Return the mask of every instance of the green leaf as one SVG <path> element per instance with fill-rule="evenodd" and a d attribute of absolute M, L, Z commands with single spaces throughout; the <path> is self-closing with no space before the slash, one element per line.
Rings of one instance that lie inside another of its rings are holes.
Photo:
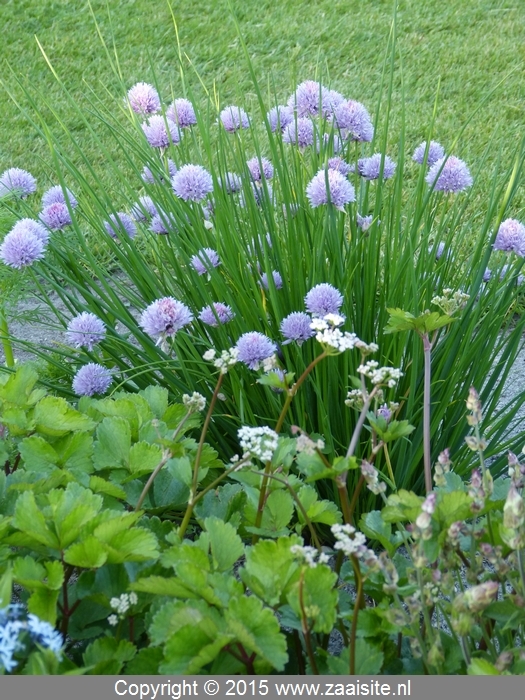
<path fill-rule="evenodd" d="M 138 393 L 145 398 L 149 405 L 156 419 L 162 419 L 168 407 L 168 391 L 166 388 L 154 385 L 151 385 Z"/>
<path fill-rule="evenodd" d="M 47 526 L 43 513 L 39 509 L 36 504 L 34 493 L 27 491 L 22 494 L 18 498 L 12 523 L 14 527 L 28 535 L 38 542 L 54 549 L 60 549 L 58 538 Z"/>
<path fill-rule="evenodd" d="M 262 602 L 253 596 L 231 600 L 225 615 L 229 630 L 242 645 L 245 650 L 256 654 L 261 659 L 269 663 L 274 668 L 279 671 L 283 670 L 288 658 L 286 640 L 284 635 L 280 633 L 279 623 L 271 609 L 263 608 Z"/>
<path fill-rule="evenodd" d="M 242 580 L 251 591 L 270 606 L 274 607 L 285 602 L 285 596 L 299 576 L 299 566 L 291 550 L 292 545 L 302 545 L 302 540 L 294 535 L 290 537 L 282 537 L 275 541 L 268 540 L 259 542 L 253 547 L 247 551 L 245 566 L 240 569 L 240 575 Z"/>
<path fill-rule="evenodd" d="M 91 476 L 89 480 L 89 488 L 95 493 L 103 494 L 122 500 L 126 500 L 126 492 L 120 487 L 98 476 Z"/>
<path fill-rule="evenodd" d="M 160 596 L 169 596 L 177 598 L 197 598 L 198 596 L 192 587 L 187 586 L 178 579 L 173 577 L 157 576 L 150 576 L 141 578 L 131 584 L 130 588 L 135 591 L 144 592 Z"/>
<path fill-rule="evenodd" d="M 277 536 L 287 534 L 286 529 L 294 513 L 294 503 L 292 497 L 288 491 L 280 490 L 274 490 L 268 497 L 264 506 L 261 527 L 265 531 L 273 533 Z"/>
<path fill-rule="evenodd" d="M 131 432 L 129 424 L 125 419 L 118 417 L 105 417 L 96 430 L 97 442 L 95 442 L 94 457 L 95 468 L 99 470 L 110 467 L 115 467 L 128 466 L 129 454 L 131 446 Z"/>
<path fill-rule="evenodd" d="M 223 572 L 229 571 L 234 564 L 244 553 L 244 547 L 241 539 L 232 525 L 224 522 L 218 518 L 214 517 L 209 517 L 203 522 L 208 533 L 214 569 Z"/>
<path fill-rule="evenodd" d="M 7 607 L 11 601 L 12 593 L 12 584 L 13 578 L 11 566 L 8 562 L 6 569 L 0 578 L 0 609 Z"/>
<path fill-rule="evenodd" d="M 131 661 L 126 665 L 124 673 L 127 675 L 158 675 L 159 671 L 159 666 L 163 656 L 162 649 L 158 648 L 150 648 L 146 647 L 141 649 Z"/>
<path fill-rule="evenodd" d="M 494 665 L 485 659 L 479 658 L 472 659 L 472 660 L 467 669 L 467 675 L 501 675 Z"/>
<path fill-rule="evenodd" d="M 381 672 L 384 659 L 384 654 L 379 648 L 362 638 L 357 638 L 355 650 L 355 675 L 377 675 Z M 345 648 L 340 656 L 327 656 L 327 664 L 330 672 L 335 675 L 348 675 L 349 671 L 349 649 Z"/>
<path fill-rule="evenodd" d="M 384 521 L 394 523 L 398 522 L 413 521 L 416 519 L 420 512 L 423 499 L 412 492 L 401 489 L 398 493 L 390 495 L 387 500 L 387 504 L 382 510 L 382 516 Z"/>
<path fill-rule="evenodd" d="M 42 563 L 36 561 L 30 556 L 19 557 L 15 560 L 13 568 L 13 577 L 16 582 L 29 590 L 41 588 L 48 588 L 52 590 L 59 590 L 64 580 L 64 573 L 62 565 L 59 561 L 54 561 Z"/>
<path fill-rule="evenodd" d="M 359 523 L 359 527 L 364 534 L 371 539 L 374 539 L 381 543 L 391 556 L 397 547 L 391 543 L 391 524 L 383 520 L 382 513 L 379 511 L 371 511 L 362 517 Z"/>
<path fill-rule="evenodd" d="M 136 655 L 136 648 L 131 642 L 124 640 L 118 642 L 114 638 L 108 637 L 103 637 L 96 640 L 89 645 L 83 655 L 83 661 L 85 665 L 91 667 L 88 673 L 91 675 L 113 675 L 120 672 L 124 663 L 129 661 Z"/>
<path fill-rule="evenodd" d="M 159 553 L 157 540 L 152 532 L 143 528 L 139 528 L 135 527 L 130 530 L 119 533 L 105 544 L 108 555 L 107 562 L 113 564 L 128 562 L 138 562 L 158 559 Z"/>
<path fill-rule="evenodd" d="M 33 417 L 37 432 L 47 435 L 54 436 L 61 436 L 74 431 L 86 431 L 94 428 L 94 423 L 89 417 L 72 408 L 63 398 L 46 396 L 35 407 Z"/>
<path fill-rule="evenodd" d="M 102 545 L 95 536 L 89 535 L 80 542 L 72 545 L 64 552 L 64 559 L 68 564 L 88 569 L 101 567 L 106 561 L 108 556 L 103 545 Z"/>
<path fill-rule="evenodd" d="M 54 626 L 57 619 L 57 606 L 59 591 L 46 588 L 38 588 L 30 596 L 27 603 L 29 612 L 35 614 L 41 619 L 48 622 Z"/>
<path fill-rule="evenodd" d="M 468 519 L 471 514 L 470 506 L 471 500 L 467 493 L 460 491 L 453 491 L 455 492 L 441 493 L 436 506 L 434 517 L 440 520 L 444 526 L 448 527 L 454 522 L 461 520 Z"/>
<path fill-rule="evenodd" d="M 19 444 L 19 451 L 27 470 L 38 471 L 48 470 L 58 463 L 58 455 L 51 445 L 41 436 L 33 435 L 22 440 Z"/>
<path fill-rule="evenodd" d="M 0 385 L 0 399 L 8 403 L 14 404 L 19 406 L 23 406 L 29 403 L 29 398 L 34 387 L 38 379 L 38 373 L 28 364 L 18 366 L 15 373 L 10 375 L 6 382 Z"/>
<path fill-rule="evenodd" d="M 219 488 L 210 490 L 197 504 L 195 511 L 196 516 L 203 522 L 206 517 L 214 516 L 225 522 L 231 522 L 234 526 L 239 525 L 246 502 L 246 494 L 243 488 L 240 484 L 227 484 Z"/>
<path fill-rule="evenodd" d="M 313 631 L 327 634 L 331 632 L 336 620 L 336 608 L 338 600 L 338 594 L 334 587 L 337 581 L 337 575 L 324 565 L 319 565 L 313 568 L 305 568 L 301 578 L 296 582 L 287 597 L 288 602 L 297 616 L 301 619 L 303 608 Z"/>
<path fill-rule="evenodd" d="M 163 458 L 163 453 L 161 447 L 141 441 L 133 445 L 129 452 L 129 469 L 134 476 L 145 474 L 150 474 L 156 468 Z"/>
<path fill-rule="evenodd" d="M 331 525 L 342 522 L 341 515 L 336 505 L 332 501 L 324 500 L 318 500 L 318 495 L 313 487 L 305 485 L 299 491 L 297 496 L 307 514 L 310 521 Z M 295 504 L 296 509 L 299 522 L 304 526 L 306 523 L 301 509 Z"/>
<path fill-rule="evenodd" d="M 93 472 L 93 438 L 91 434 L 87 432 L 75 432 L 64 437 L 53 443 L 53 447 L 59 456 L 58 466 L 67 469 L 74 469 L 89 473 Z"/>

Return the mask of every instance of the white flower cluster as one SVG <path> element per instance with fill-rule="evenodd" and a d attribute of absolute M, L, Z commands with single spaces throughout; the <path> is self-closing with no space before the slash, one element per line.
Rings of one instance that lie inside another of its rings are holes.
<path fill-rule="evenodd" d="M 334 314 L 328 314 L 322 319 L 313 319 L 310 326 L 316 333 L 316 340 L 323 345 L 332 347 L 340 352 L 354 348 L 359 340 L 356 334 L 347 332 L 343 332 L 337 327 L 344 322 L 345 318 Z"/>
<path fill-rule="evenodd" d="M 387 367 L 379 367 L 379 362 L 371 360 L 357 368 L 357 372 L 369 378 L 374 385 L 385 385 L 392 389 L 403 375 L 402 371 L 400 369 Z"/>
<path fill-rule="evenodd" d="M 362 390 L 358 389 L 348 391 L 347 398 L 345 401 L 345 405 L 356 409 L 361 410 L 364 404 L 363 395 Z"/>
<path fill-rule="evenodd" d="M 306 435 L 302 434 L 296 439 L 296 449 L 298 453 L 303 452 L 310 455 L 314 454 L 316 450 L 320 450 L 324 449 L 325 445 L 324 441 L 321 439 L 314 441 Z"/>
<path fill-rule="evenodd" d="M 131 606 L 136 605 L 138 601 L 138 596 L 134 591 L 128 594 L 124 593 L 119 597 L 115 597 L 111 598 L 110 603 L 111 608 L 115 610 L 117 614 L 112 614 L 108 616 L 108 622 L 111 626 L 115 626 L 118 624 L 120 617 L 124 616 Z"/>
<path fill-rule="evenodd" d="M 205 397 L 196 392 L 192 392 L 194 393 L 190 396 L 186 394 L 182 395 L 182 400 L 183 404 L 187 407 L 188 411 L 196 412 L 204 410 L 206 403 Z"/>
<path fill-rule="evenodd" d="M 361 340 L 359 340 L 355 343 L 355 347 L 359 349 L 364 356 L 378 351 L 379 347 L 376 343 L 370 343 L 368 344 Z"/>
<path fill-rule="evenodd" d="M 363 461 L 361 465 L 361 473 L 367 485 L 367 488 L 373 493 L 377 495 L 386 491 L 386 482 L 380 482 L 378 476 L 379 472 L 370 462 Z"/>
<path fill-rule="evenodd" d="M 454 291 L 449 288 L 443 289 L 443 296 L 436 296 L 431 299 L 431 303 L 439 307 L 446 315 L 450 316 L 465 306 L 470 297 L 469 295 L 460 291 Z"/>
<path fill-rule="evenodd" d="M 275 354 L 263 360 L 262 362 L 263 372 L 267 373 L 279 368 L 278 359 Z"/>
<path fill-rule="evenodd" d="M 319 564 L 326 564 L 329 560 L 329 556 L 323 552 L 319 552 L 315 547 L 308 546 L 294 545 L 289 549 L 292 553 L 304 559 L 305 563 L 311 568 L 315 568 Z"/>
<path fill-rule="evenodd" d="M 204 353 L 203 360 L 213 362 L 214 366 L 219 369 L 221 374 L 226 374 L 229 368 L 237 363 L 238 359 L 238 349 L 234 347 L 227 350 L 223 350 L 218 357 L 216 350 L 212 349 L 209 350 Z"/>
<path fill-rule="evenodd" d="M 375 568 L 379 566 L 379 561 L 374 552 L 366 547 L 366 539 L 364 535 L 349 524 L 335 524 L 330 528 L 337 541 L 334 546 L 334 549 L 342 551 L 346 556 L 350 557 L 354 555 L 364 564 L 370 568 Z"/>
<path fill-rule="evenodd" d="M 419 529 L 419 533 L 423 539 L 429 539 L 432 535 L 431 516 L 434 512 L 436 505 L 436 499 L 437 497 L 435 492 L 430 492 L 421 506 L 422 511 L 417 518 L 415 522 L 416 527 Z"/>
<path fill-rule="evenodd" d="M 251 427 L 245 426 L 238 430 L 238 436 L 240 444 L 244 451 L 244 456 L 251 456 L 259 459 L 264 462 L 270 461 L 277 446 L 278 436 L 276 432 L 267 427 Z"/>

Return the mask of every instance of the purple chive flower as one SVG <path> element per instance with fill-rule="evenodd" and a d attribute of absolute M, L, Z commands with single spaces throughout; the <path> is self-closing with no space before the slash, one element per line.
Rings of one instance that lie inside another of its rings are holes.
<path fill-rule="evenodd" d="M 305 341 L 314 336 L 315 332 L 311 327 L 312 320 L 310 316 L 303 312 L 292 312 L 282 320 L 280 327 L 281 333 L 286 339 L 282 345 L 285 345 L 295 341 L 300 345 Z"/>
<path fill-rule="evenodd" d="M 160 99 L 157 90 L 151 85 L 143 82 L 139 82 L 130 89 L 127 94 L 128 100 L 131 107 L 134 112 L 141 115 L 147 115 L 156 113 L 160 108 Z"/>
<path fill-rule="evenodd" d="M 172 143 L 177 144 L 181 139 L 181 133 L 177 124 L 169 119 L 156 114 L 147 121 L 141 125 L 149 145 L 155 148 L 167 148 Z"/>
<path fill-rule="evenodd" d="M 361 216 L 358 212 L 357 217 L 357 227 L 361 229 L 365 233 L 370 227 L 373 221 L 373 215 Z"/>
<path fill-rule="evenodd" d="M 135 221 L 145 222 L 159 213 L 155 204 L 150 196 L 141 196 L 138 203 L 135 204 L 131 210 L 131 215 Z"/>
<path fill-rule="evenodd" d="M 36 179 L 28 172 L 19 168 L 11 168 L 0 174 L 0 197 L 4 196 L 11 193 L 20 198 L 25 198 L 36 191 Z"/>
<path fill-rule="evenodd" d="M 29 233 L 42 241 L 45 246 L 48 242 L 50 235 L 49 231 L 43 226 L 41 222 L 28 218 L 23 218 L 14 225 L 10 233 L 17 233 L 23 231 Z"/>
<path fill-rule="evenodd" d="M 321 115 L 325 116 L 331 112 L 331 96 L 330 91 L 319 83 L 315 81 L 308 80 L 300 84 L 288 100 L 288 107 L 292 110 L 296 111 L 298 117 L 317 116 Z"/>
<path fill-rule="evenodd" d="M 358 171 L 361 176 L 368 180 L 377 180 L 380 176 L 382 156 L 381 153 L 377 153 L 367 158 L 359 159 L 358 162 Z M 384 157 L 383 176 L 384 180 L 391 178 L 394 174 L 396 169 L 396 164 L 390 157 L 385 155 Z"/>
<path fill-rule="evenodd" d="M 167 179 L 171 179 L 177 172 L 178 169 L 175 163 L 170 159 L 168 159 L 168 168 L 169 178 L 166 178 L 166 174 L 160 174 L 160 175 L 156 172 L 154 173 L 148 166 L 144 166 L 141 176 L 142 180 L 147 184 L 163 184 Z"/>
<path fill-rule="evenodd" d="M 79 369 L 73 378 L 72 387 L 76 395 L 81 396 L 92 396 L 95 394 L 105 394 L 112 382 L 112 373 L 105 367 L 96 363 L 88 363 Z"/>
<path fill-rule="evenodd" d="M 521 257 L 525 256 L 525 226 L 517 220 L 513 219 L 507 219 L 500 224 L 493 247 L 496 250 L 507 252 L 513 252 Z"/>
<path fill-rule="evenodd" d="M 366 142 L 372 141 L 374 134 L 374 128 L 369 114 L 364 105 L 359 102 L 353 100 L 349 100 L 341 103 L 334 108 L 333 116 L 333 120 L 337 128 L 348 133 L 348 138 L 355 141 Z"/>
<path fill-rule="evenodd" d="M 238 359 L 245 364 L 251 369 L 258 369 L 260 364 L 266 359 L 274 355 L 277 350 L 277 346 L 263 334 L 258 332 L 249 332 L 242 335 L 238 340 L 236 346 L 238 353 Z"/>
<path fill-rule="evenodd" d="M 45 207 L 39 215 L 40 221 L 51 230 L 60 230 L 66 226 L 70 225 L 72 221 L 69 211 L 66 205 L 58 202 Z"/>
<path fill-rule="evenodd" d="M 387 405 L 388 404 L 382 404 L 377 410 L 377 414 L 378 416 L 383 418 L 387 423 L 391 420 L 392 414 L 392 412 Z"/>
<path fill-rule="evenodd" d="M 281 276 L 278 271 L 273 271 L 272 276 L 274 285 L 277 290 L 282 289 L 283 285 L 283 281 Z M 263 273 L 261 277 L 261 283 L 263 287 L 267 290 L 269 289 L 269 279 L 267 273 Z"/>
<path fill-rule="evenodd" d="M 272 178 L 274 173 L 274 169 L 272 163 L 268 159 L 264 158 L 259 159 L 257 156 L 247 161 L 247 166 L 251 176 L 254 181 L 260 181 L 264 178 L 268 180 Z"/>
<path fill-rule="evenodd" d="M 108 234 L 113 238 L 119 238 L 124 232 L 131 240 L 135 237 L 137 230 L 134 220 L 127 213 L 119 212 L 115 215 L 110 215 L 109 220 L 104 222 L 104 226 Z"/>
<path fill-rule="evenodd" d="M 316 207 L 327 204 L 331 204 L 341 210 L 347 203 L 355 201 L 355 190 L 352 184 L 339 171 L 330 169 L 322 169 L 315 175 L 306 188 L 306 193 L 312 207 Z"/>
<path fill-rule="evenodd" d="M 78 204 L 78 201 L 70 190 L 66 188 L 66 194 L 59 184 L 48 189 L 42 196 L 42 207 L 44 208 L 56 203 L 63 204 L 67 206 L 68 202 L 72 209 L 76 208 Z"/>
<path fill-rule="evenodd" d="M 215 327 L 230 321 L 235 317 L 235 314 L 229 305 L 218 302 L 203 308 L 198 316 L 200 320 L 207 325 Z"/>
<path fill-rule="evenodd" d="M 140 325 L 147 335 L 158 340 L 157 344 L 166 337 L 172 337 L 182 328 L 188 324 L 193 320 L 193 315 L 187 306 L 171 297 L 164 297 L 153 302 L 141 313 Z"/>
<path fill-rule="evenodd" d="M 239 175 L 231 172 L 227 172 L 220 180 L 221 186 L 225 190 L 227 194 L 233 194 L 240 191 L 242 188 L 242 181 Z"/>
<path fill-rule="evenodd" d="M 179 230 L 175 219 L 173 215 L 160 211 L 151 218 L 150 229 L 153 233 L 160 235 L 166 235 L 171 232 L 175 233 Z"/>
<path fill-rule="evenodd" d="M 211 269 L 220 265 L 220 261 L 218 253 L 214 249 L 208 248 L 204 248 L 191 258 L 191 262 L 194 268 L 200 276 L 201 275 L 211 272 Z"/>
<path fill-rule="evenodd" d="M 18 269 L 30 265 L 37 260 L 43 257 L 45 249 L 45 240 L 36 236 L 29 229 L 20 228 L 17 230 L 14 229 L 6 235 L 0 247 L 0 259 L 8 266 Z"/>
<path fill-rule="evenodd" d="M 272 108 L 267 114 L 268 121 L 272 132 L 283 131 L 287 125 L 294 121 L 293 110 L 287 106 L 279 105 Z"/>
<path fill-rule="evenodd" d="M 339 172 L 346 177 L 355 170 L 355 166 L 349 164 L 340 157 L 337 156 L 329 159 L 327 164 L 329 169 L 335 170 Z"/>
<path fill-rule="evenodd" d="M 435 251 L 435 257 L 436 261 L 440 259 L 443 255 L 445 251 L 445 244 L 442 240 L 438 245 Z M 434 247 L 430 247 L 428 252 L 432 252 L 433 248 Z"/>
<path fill-rule="evenodd" d="M 169 106 L 166 112 L 166 115 L 170 120 L 179 125 L 180 128 L 187 128 L 193 125 L 197 124 L 196 114 L 192 103 L 188 100 L 184 98 L 178 98 Z"/>
<path fill-rule="evenodd" d="M 247 129 L 250 125 L 250 120 L 245 110 L 237 106 L 231 105 L 223 109 L 220 113 L 219 117 L 226 131 L 232 133 L 240 129 Z"/>
<path fill-rule="evenodd" d="M 207 195 L 213 191 L 213 181 L 211 175 L 206 169 L 199 165 L 187 164 L 180 168 L 171 181 L 173 190 L 177 196 L 185 201 L 193 201 L 198 202 L 204 199 Z"/>
<path fill-rule="evenodd" d="M 325 133 L 322 138 L 322 140 L 317 146 L 317 152 L 320 153 L 323 148 L 326 149 L 331 147 L 333 153 L 339 153 L 343 147 L 343 143 L 340 138 L 337 134 L 331 134 Z"/>
<path fill-rule="evenodd" d="M 314 124 L 310 118 L 300 118 L 287 125 L 283 132 L 283 141 L 287 143 L 294 144 L 301 148 L 305 148 L 314 144 Z"/>
<path fill-rule="evenodd" d="M 427 159 L 427 165 L 430 167 L 445 156 L 445 152 L 442 145 L 435 141 L 430 141 Z M 427 144 L 424 140 L 415 150 L 413 154 L 412 159 L 419 164 L 423 164 Z"/>
<path fill-rule="evenodd" d="M 71 320 L 68 325 L 66 334 L 67 342 L 72 346 L 76 348 L 85 347 L 90 351 L 94 348 L 93 347 L 104 339 L 106 334 L 105 324 L 95 314 L 87 312 L 83 312 Z"/>
<path fill-rule="evenodd" d="M 425 178 L 430 187 L 437 191 L 442 191 L 448 193 L 455 193 L 463 190 L 469 187 L 473 184 L 473 180 L 469 170 L 465 162 L 454 156 L 449 156 L 440 159 L 433 164 Z"/>
<path fill-rule="evenodd" d="M 328 283 L 322 283 L 313 287 L 305 296 L 305 305 L 308 312 L 317 316 L 323 317 L 328 314 L 338 314 L 339 310 L 343 303 L 343 297 L 337 289 Z"/>
<path fill-rule="evenodd" d="M 485 269 L 483 276 L 483 282 L 489 282 L 492 277 L 492 271 L 488 268 Z"/>

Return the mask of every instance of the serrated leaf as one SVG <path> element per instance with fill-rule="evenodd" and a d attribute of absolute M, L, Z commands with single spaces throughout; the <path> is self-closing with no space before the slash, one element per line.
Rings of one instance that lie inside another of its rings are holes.
<path fill-rule="evenodd" d="M 185 585 L 178 579 L 174 577 L 156 576 L 149 576 L 137 580 L 130 585 L 131 590 L 149 593 L 161 596 L 169 596 L 177 598 L 188 598 L 190 599 L 197 598 L 197 595 L 191 587 Z"/>
<path fill-rule="evenodd" d="M 135 476 L 152 473 L 161 461 L 163 457 L 163 453 L 161 447 L 141 441 L 133 445 L 129 452 L 129 468 L 131 473 Z"/>
<path fill-rule="evenodd" d="M 162 649 L 158 648 L 148 648 L 147 647 L 139 650 L 135 657 L 127 664 L 124 671 L 126 675 L 159 675 L 159 665 L 163 657 Z"/>
<path fill-rule="evenodd" d="M 56 436 L 61 436 L 74 431 L 86 431 L 94 428 L 94 423 L 89 417 L 72 408 L 63 398 L 46 396 L 34 407 L 33 419 L 35 423 L 36 431 L 45 435 Z"/>
<path fill-rule="evenodd" d="M 195 510 L 196 517 L 203 521 L 206 517 L 213 516 L 217 517 L 226 522 L 231 522 L 234 526 L 238 525 L 246 502 L 246 494 L 240 484 L 227 484 L 219 488 L 210 490 L 197 504 Z"/>
<path fill-rule="evenodd" d="M 336 608 L 338 600 L 338 594 L 334 587 L 337 581 L 337 575 L 324 565 L 319 565 L 313 568 L 304 569 L 301 578 L 296 582 L 287 596 L 288 603 L 298 617 L 302 617 L 302 609 L 305 610 L 309 623 L 314 631 L 324 633 L 330 633 L 335 623 L 336 617 Z"/>
<path fill-rule="evenodd" d="M 299 566 L 291 550 L 292 545 L 302 545 L 302 540 L 294 535 L 290 537 L 282 537 L 275 541 L 268 540 L 259 542 L 247 552 L 245 566 L 239 570 L 242 581 L 250 588 L 250 590 L 270 606 L 274 607 L 285 601 L 285 596 L 299 576 Z"/>
<path fill-rule="evenodd" d="M 57 606 L 59 591 L 46 588 L 37 588 L 30 596 L 27 602 L 28 611 L 38 616 L 40 619 L 48 622 L 54 626 L 57 619 Z"/>
<path fill-rule="evenodd" d="M 100 543 L 94 536 L 89 535 L 80 542 L 72 545 L 64 552 L 64 560 L 71 565 L 87 569 L 98 568 L 104 565 L 107 559 L 107 554 L 102 543 Z"/>
<path fill-rule="evenodd" d="M 11 566 L 8 562 L 6 569 L 0 578 L 0 609 L 7 607 L 11 601 L 12 593 L 12 581 L 13 579 Z"/>
<path fill-rule="evenodd" d="M 233 565 L 244 553 L 244 547 L 241 539 L 232 525 L 224 522 L 215 517 L 208 517 L 204 522 L 205 527 L 209 537 L 210 546 L 214 569 L 223 572 L 230 570 Z"/>
<path fill-rule="evenodd" d="M 19 451 L 27 470 L 36 471 L 48 470 L 58 463 L 58 455 L 51 445 L 41 436 L 34 435 L 24 438 L 19 444 Z"/>
<path fill-rule="evenodd" d="M 4 383 L 0 385 L 0 399 L 8 403 L 14 404 L 19 406 L 23 406 L 29 403 L 28 399 L 38 379 L 38 375 L 35 369 L 28 364 L 25 364 L 18 367 L 15 373 L 10 375 Z"/>
<path fill-rule="evenodd" d="M 95 493 L 103 494 L 122 500 L 126 500 L 126 492 L 121 487 L 98 476 L 91 476 L 89 480 L 89 488 Z"/>
<path fill-rule="evenodd" d="M 38 542 L 54 549 L 60 549 L 58 539 L 55 534 L 48 527 L 43 514 L 37 506 L 34 495 L 31 491 L 26 491 L 20 495 L 17 501 L 15 512 L 12 522 L 13 526 Z"/>
<path fill-rule="evenodd" d="M 266 531 L 281 535 L 288 525 L 293 515 L 294 509 L 294 503 L 291 495 L 287 491 L 281 490 L 276 490 L 271 492 L 266 501 L 263 512 L 261 524 L 261 528 Z"/>
<path fill-rule="evenodd" d="M 189 625 L 178 630 L 169 640 L 165 646 L 164 654 L 165 660 L 158 666 L 161 674 L 196 674 L 215 659 L 222 650 L 232 639 L 231 635 L 217 631 L 218 630 L 202 622 L 198 627 Z"/>
<path fill-rule="evenodd" d="M 381 671 L 384 659 L 384 654 L 379 648 L 371 644 L 362 638 L 357 638 L 355 649 L 355 675 L 378 675 Z M 327 664 L 331 673 L 335 675 L 348 675 L 349 671 L 349 651 L 346 647 L 339 657 L 330 655 L 327 658 Z"/>
<path fill-rule="evenodd" d="M 434 517 L 438 518 L 444 525 L 448 527 L 454 522 L 461 520 L 468 519 L 471 514 L 470 505 L 471 499 L 466 492 L 459 491 L 441 494 L 436 507 Z"/>
<path fill-rule="evenodd" d="M 420 512 L 423 499 L 412 492 L 401 489 L 398 493 L 390 495 L 387 500 L 387 504 L 382 510 L 383 521 L 392 523 L 410 521 L 415 521 Z"/>
<path fill-rule="evenodd" d="M 391 543 L 392 528 L 390 523 L 384 521 L 380 511 L 371 511 L 362 517 L 359 523 L 359 528 L 368 538 L 376 540 L 381 543 L 391 556 L 397 547 Z"/>
<path fill-rule="evenodd" d="M 19 557 L 15 560 L 13 568 L 13 577 L 15 581 L 29 590 L 40 588 L 48 588 L 52 590 L 59 590 L 64 580 L 64 573 L 62 565 L 58 561 L 46 562 L 42 564 L 29 555 L 25 557 Z"/>
<path fill-rule="evenodd" d="M 310 521 L 331 525 L 342 522 L 341 515 L 336 505 L 332 501 L 324 500 L 318 500 L 317 493 L 313 487 L 304 485 L 299 491 L 297 496 L 303 507 Z M 300 508 L 295 504 L 298 520 L 303 525 L 307 524 Z"/>
<path fill-rule="evenodd" d="M 93 472 L 93 436 L 88 432 L 76 432 L 63 437 L 52 444 L 59 457 L 58 463 L 62 468 L 80 470 L 87 473 Z"/>
<path fill-rule="evenodd" d="M 152 385 L 141 391 L 138 393 L 145 398 L 149 405 L 156 419 L 162 419 L 168 407 L 168 390 L 163 387 Z"/>
<path fill-rule="evenodd" d="M 472 660 L 467 669 L 467 675 L 501 675 L 494 665 L 485 659 L 479 658 L 472 659 Z"/>
<path fill-rule="evenodd" d="M 156 560 L 159 555 L 158 544 L 155 536 L 151 531 L 141 528 L 136 527 L 129 530 L 119 533 L 108 542 L 106 542 L 106 550 L 108 554 L 108 563 L 115 564 L 126 562 L 138 562 L 152 560 Z"/>
<path fill-rule="evenodd" d="M 102 469 L 110 467 L 128 467 L 129 453 L 131 446 L 131 432 L 129 424 L 125 419 L 118 417 L 105 417 L 99 425 L 96 432 L 97 438 L 94 451 L 94 464 L 96 469 Z"/>
<path fill-rule="evenodd" d="M 129 661 L 135 656 L 136 648 L 131 642 L 124 640 L 118 641 L 111 637 L 102 637 L 91 643 L 83 654 L 83 664 L 90 667 L 89 675 L 113 675 L 120 672 L 124 663 Z"/>

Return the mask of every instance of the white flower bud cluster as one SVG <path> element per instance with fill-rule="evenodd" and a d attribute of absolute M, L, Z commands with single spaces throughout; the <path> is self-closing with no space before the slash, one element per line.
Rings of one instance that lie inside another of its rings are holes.
<path fill-rule="evenodd" d="M 291 552 L 299 557 L 301 557 L 310 568 L 314 568 L 319 564 L 326 564 L 329 560 L 329 556 L 323 552 L 319 552 L 315 547 L 308 546 L 294 545 L 290 548 Z"/>
<path fill-rule="evenodd" d="M 378 476 L 379 472 L 373 465 L 365 461 L 363 461 L 361 465 L 361 472 L 369 490 L 373 493 L 377 495 L 386 491 L 386 482 L 380 482 Z"/>
<path fill-rule="evenodd" d="M 403 375 L 402 371 L 400 369 L 387 367 L 379 367 L 379 362 L 371 360 L 357 367 L 357 372 L 369 378 L 374 385 L 385 385 L 392 389 Z"/>
<path fill-rule="evenodd" d="M 415 521 L 415 524 L 419 531 L 419 535 L 424 539 L 430 539 L 432 535 L 431 517 L 435 510 L 436 504 L 436 493 L 432 492 L 427 495 L 427 496 L 421 507 L 422 511 Z"/>
<path fill-rule="evenodd" d="M 355 343 L 355 347 L 359 349 L 363 356 L 374 353 L 378 351 L 379 347 L 376 343 L 370 343 L 368 344 L 361 340 L 359 340 Z"/>
<path fill-rule="evenodd" d="M 185 394 L 182 396 L 182 400 L 183 404 L 187 407 L 188 411 L 193 412 L 199 412 L 205 409 L 206 403 L 205 397 L 195 391 L 191 396 Z"/>
<path fill-rule="evenodd" d="M 451 316 L 458 310 L 465 306 L 470 297 L 469 295 L 460 291 L 454 291 L 449 288 L 443 289 L 443 296 L 436 296 L 431 299 L 431 303 L 439 307 L 446 315 Z"/>
<path fill-rule="evenodd" d="M 349 407 L 354 408 L 358 410 L 361 410 L 364 404 L 363 395 L 362 390 L 358 389 L 348 391 L 347 398 L 345 401 L 345 405 Z"/>
<path fill-rule="evenodd" d="M 303 452 L 310 455 L 314 454 L 316 450 L 320 450 L 324 449 L 325 445 L 324 441 L 321 439 L 314 441 L 306 435 L 302 434 L 296 439 L 296 449 L 298 453 Z"/>
<path fill-rule="evenodd" d="M 278 436 L 276 432 L 267 427 L 251 427 L 245 426 L 238 430 L 238 436 L 241 447 L 243 448 L 245 457 L 250 456 L 257 458 L 264 462 L 270 461 L 277 446 L 278 440 Z"/>
<path fill-rule="evenodd" d="M 379 561 L 374 552 L 366 547 L 366 539 L 364 535 L 349 524 L 335 524 L 330 528 L 337 541 L 334 545 L 334 549 L 341 550 L 348 558 L 354 555 L 369 568 L 375 568 L 379 566 Z"/>
<path fill-rule="evenodd" d="M 340 352 L 354 348 L 359 340 L 355 333 L 343 332 L 338 327 L 345 321 L 344 317 L 333 314 L 327 314 L 323 319 L 317 318 L 312 320 L 310 326 L 316 333 L 316 340 L 323 345 L 331 347 Z"/>
<path fill-rule="evenodd" d="M 279 368 L 278 359 L 275 354 L 263 360 L 262 363 L 263 371 L 266 373 L 275 370 Z"/>
<path fill-rule="evenodd" d="M 129 610 L 130 606 L 134 605 L 138 602 L 138 598 L 136 592 L 132 592 L 128 594 L 124 593 L 119 597 L 115 597 L 111 598 L 110 603 L 110 607 L 115 610 L 118 614 L 123 615 Z"/>
<path fill-rule="evenodd" d="M 234 347 L 227 350 L 223 350 L 218 357 L 216 350 L 212 349 L 209 350 L 204 353 L 203 360 L 213 362 L 214 366 L 219 369 L 221 374 L 226 374 L 231 366 L 235 365 L 238 360 L 238 349 Z"/>

